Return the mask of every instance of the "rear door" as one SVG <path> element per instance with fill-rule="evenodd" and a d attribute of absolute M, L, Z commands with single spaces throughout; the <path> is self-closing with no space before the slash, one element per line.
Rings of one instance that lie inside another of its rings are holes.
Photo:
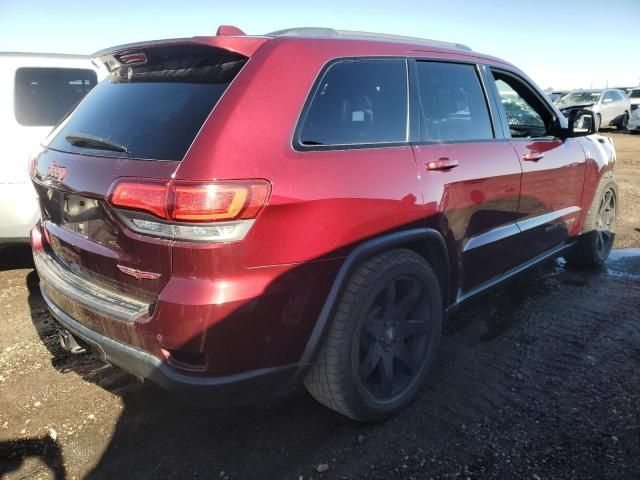
<path fill-rule="evenodd" d="M 171 271 L 171 238 L 162 238 L 164 224 L 161 211 L 155 215 L 114 208 L 108 202 L 116 181 L 126 179 L 130 182 L 169 181 L 209 114 L 246 61 L 245 57 L 217 48 L 200 45 L 145 46 L 141 51 L 109 54 L 105 61 L 111 65 L 111 75 L 91 91 L 72 114 L 57 127 L 46 142 L 46 149 L 38 158 L 34 179 L 39 196 L 46 238 L 50 253 L 67 268 L 100 284 L 140 300 L 152 302 L 168 279 Z M 144 182 L 138 193 L 137 201 L 146 203 Z"/>
<path fill-rule="evenodd" d="M 427 216 L 446 230 L 451 241 L 455 244 L 454 259 L 459 274 L 457 295 L 459 299 L 518 264 L 512 249 L 518 242 L 516 220 L 520 188 L 521 168 L 513 147 L 505 140 L 501 129 L 492 120 L 491 112 L 496 107 L 488 102 L 479 66 L 474 63 L 423 59 L 418 58 L 414 63 L 417 101 L 420 128 L 413 146 L 422 180 L 423 195 L 427 209 Z"/>
<path fill-rule="evenodd" d="M 577 233 L 586 163 L 585 154 L 577 138 L 570 138 L 563 141 L 554 135 L 558 124 L 555 112 L 538 92 L 524 79 L 514 73 L 492 68 L 495 95 L 499 98 L 505 132 L 517 152 L 523 173 L 517 224 L 522 233 L 518 250 L 522 255 L 521 261 L 525 262 L 548 251 Z"/>

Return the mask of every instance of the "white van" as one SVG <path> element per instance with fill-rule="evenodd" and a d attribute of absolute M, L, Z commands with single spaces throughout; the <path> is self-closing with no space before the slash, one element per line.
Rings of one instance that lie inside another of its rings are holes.
<path fill-rule="evenodd" d="M 0 244 L 29 242 L 29 231 L 37 220 L 39 213 L 35 192 L 28 176 L 29 157 L 38 150 L 40 143 L 50 131 L 106 74 L 91 63 L 90 57 L 77 55 L 18 53 L 0 53 L 0 144 L 2 148 L 0 164 Z"/>

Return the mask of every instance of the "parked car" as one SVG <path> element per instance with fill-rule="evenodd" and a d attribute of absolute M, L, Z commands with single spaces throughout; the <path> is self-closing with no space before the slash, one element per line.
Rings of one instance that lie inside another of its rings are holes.
<path fill-rule="evenodd" d="M 632 112 L 637 109 L 640 105 L 640 87 L 632 89 L 631 89 L 628 94 L 629 100 L 630 100 L 630 104 L 631 112 Z"/>
<path fill-rule="evenodd" d="M 547 94 L 548 97 L 552 102 L 557 103 L 562 97 L 568 93 L 569 93 L 569 91 L 559 90 L 557 91 L 553 91 Z"/>
<path fill-rule="evenodd" d="M 576 109 L 587 109 L 594 112 L 596 120 L 596 132 L 603 126 L 615 126 L 620 129 L 625 129 L 628 122 L 631 109 L 630 101 L 624 91 L 615 89 L 606 89 L 602 90 L 577 90 L 570 93 L 561 98 L 557 103 L 562 113 L 566 116 L 572 111 Z"/>
<path fill-rule="evenodd" d="M 30 155 L 38 149 L 40 142 L 58 122 L 97 82 L 97 73 L 88 56 L 20 53 L 0 53 L 0 114 L 0 124 L 5 140 L 3 147 L 5 152 L 0 173 L 0 244 L 15 243 L 28 243 L 30 230 L 38 219 L 38 205 L 36 195 L 27 172 Z"/>
<path fill-rule="evenodd" d="M 618 199 L 612 141 L 593 135 L 594 115 L 590 110 L 574 111 L 570 123 L 525 74 L 507 62 L 443 42 L 322 29 L 296 29 L 258 37 L 244 35 L 236 27 L 220 27 L 218 35 L 126 45 L 98 52 L 94 57 L 110 69 L 110 77 L 91 91 L 69 118 L 51 133 L 31 169 L 44 216 L 32 231 L 32 245 L 44 299 L 63 330 L 62 343 L 76 352 L 89 347 L 106 361 L 194 401 L 214 403 L 247 402 L 287 392 L 302 382 L 321 403 L 358 421 L 379 421 L 400 411 L 415 397 L 436 354 L 446 314 L 490 287 L 549 258 L 563 254 L 574 264 L 602 266 L 612 246 Z"/>
<path fill-rule="evenodd" d="M 627 127 L 629 131 L 635 133 L 640 132 L 640 108 L 636 108 L 636 109 L 632 111 L 629 122 Z"/>

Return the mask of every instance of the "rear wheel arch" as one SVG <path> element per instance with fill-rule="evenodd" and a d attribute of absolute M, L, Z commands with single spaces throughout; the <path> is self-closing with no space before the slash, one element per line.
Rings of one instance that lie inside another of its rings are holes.
<path fill-rule="evenodd" d="M 443 305 L 445 309 L 449 306 L 450 300 L 451 275 L 450 258 L 444 240 L 442 242 L 431 237 L 429 237 L 421 240 L 409 242 L 403 245 L 400 245 L 396 248 L 405 248 L 414 251 L 426 260 L 435 272 L 439 282 L 442 295 Z"/>
<path fill-rule="evenodd" d="M 357 270 L 359 266 L 370 258 L 385 251 L 393 249 L 404 248 L 414 251 L 423 257 L 430 264 L 437 276 L 440 284 L 443 300 L 443 308 L 447 307 L 449 302 L 450 274 L 448 250 L 444 238 L 440 232 L 432 228 L 424 228 L 409 229 L 382 235 L 366 241 L 357 246 L 347 257 L 343 263 L 330 290 L 309 338 L 300 361 L 301 366 L 308 366 L 314 362 L 324 341 L 329 324 L 346 286 L 352 274 Z M 304 371 L 299 373 L 304 376 Z"/>

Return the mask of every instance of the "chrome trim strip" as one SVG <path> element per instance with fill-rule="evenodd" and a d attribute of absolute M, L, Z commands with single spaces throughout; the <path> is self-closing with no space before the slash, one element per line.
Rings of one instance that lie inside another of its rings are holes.
<path fill-rule="evenodd" d="M 520 230 L 515 223 L 505 225 L 501 226 L 470 238 L 463 248 L 463 252 L 477 248 L 506 238 L 520 233 Z"/>
<path fill-rule="evenodd" d="M 556 210 L 545 214 L 517 221 L 515 222 L 522 232 L 524 231 L 544 225 L 560 218 L 580 211 L 582 209 L 577 206 L 572 206 L 560 210 Z"/>
<path fill-rule="evenodd" d="M 465 252 L 509 237 L 520 233 L 552 222 L 560 218 L 580 211 L 582 209 L 576 205 L 537 216 L 518 221 L 514 223 L 501 226 L 475 236 L 471 237 L 464 246 L 462 251 Z"/>
<path fill-rule="evenodd" d="M 94 283 L 84 279 L 66 269 L 44 252 L 34 252 L 34 263 L 44 289 L 51 288 L 68 298 L 69 300 L 98 313 L 126 322 L 130 323 L 142 315 L 149 312 L 149 305 L 105 289 L 98 286 Z"/>

